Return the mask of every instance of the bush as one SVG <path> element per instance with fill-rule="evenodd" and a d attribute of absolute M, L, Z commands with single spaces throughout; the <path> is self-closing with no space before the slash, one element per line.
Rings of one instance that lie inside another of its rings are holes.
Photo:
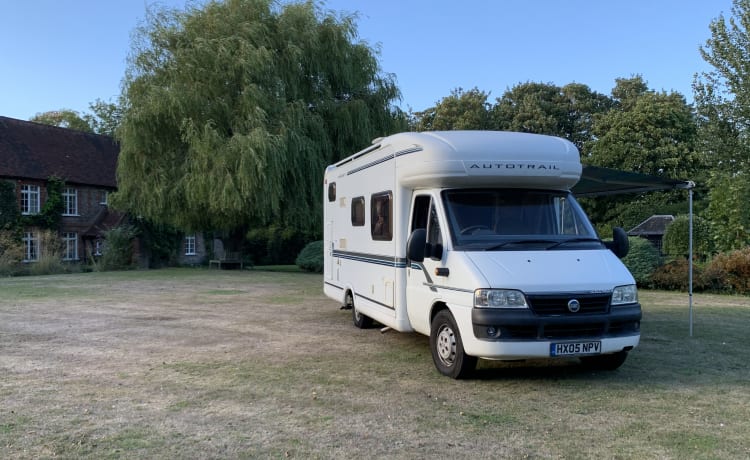
<path fill-rule="evenodd" d="M 655 269 L 651 276 L 650 287 L 658 289 L 687 291 L 689 283 L 688 272 L 689 269 L 688 260 L 680 258 L 669 262 Z M 694 275 L 697 270 L 694 266 Z"/>
<path fill-rule="evenodd" d="M 689 250 L 689 228 L 690 224 L 688 215 L 679 215 L 675 219 L 666 229 L 663 239 L 663 252 L 668 255 L 675 257 L 687 257 Z M 698 216 L 693 216 L 693 251 L 701 260 L 705 260 L 712 251 L 712 247 L 709 226 L 706 220 Z"/>
<path fill-rule="evenodd" d="M 126 225 L 114 228 L 105 232 L 105 242 L 101 259 L 97 262 L 94 262 L 94 268 L 99 271 L 106 270 L 120 270 L 132 268 L 134 266 L 132 241 L 135 236 L 136 232 L 134 228 Z"/>
<path fill-rule="evenodd" d="M 742 249 L 720 254 L 713 258 L 707 265 L 707 270 L 711 270 L 712 276 L 716 279 L 723 280 L 726 288 L 738 294 L 750 294 L 750 247 L 746 247 Z"/>
<path fill-rule="evenodd" d="M 24 256 L 24 247 L 21 241 L 15 236 L 14 232 L 7 230 L 0 230 L 0 276 L 10 276 L 17 272 L 20 263 Z"/>
<path fill-rule="evenodd" d="M 62 261 L 62 243 L 58 235 L 54 232 L 50 230 L 40 231 L 38 242 L 38 257 L 36 261 L 29 264 L 29 273 L 33 275 L 44 275 L 61 273 L 65 272 L 65 267 Z"/>
<path fill-rule="evenodd" d="M 253 264 L 258 265 L 278 265 L 291 264 L 295 263 L 295 259 L 300 252 L 312 238 L 299 231 L 288 228 L 281 228 L 276 226 L 272 226 L 267 228 L 261 228 L 253 229 L 247 232 L 244 248 L 244 252 L 251 257 Z"/>
<path fill-rule="evenodd" d="M 312 242 L 305 246 L 296 259 L 296 265 L 304 270 L 317 273 L 323 273 L 324 246 L 324 242 L 320 240 Z"/>
<path fill-rule="evenodd" d="M 651 281 L 651 275 L 662 262 L 659 252 L 648 240 L 638 237 L 629 237 L 630 250 L 627 256 L 623 258 L 623 262 L 630 271 L 635 279 L 637 284 L 643 286 L 647 286 Z"/>

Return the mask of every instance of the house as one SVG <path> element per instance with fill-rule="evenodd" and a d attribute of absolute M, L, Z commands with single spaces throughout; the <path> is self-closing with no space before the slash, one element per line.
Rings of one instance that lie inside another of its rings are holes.
<path fill-rule="evenodd" d="M 632 229 L 627 232 L 627 236 L 636 236 L 644 238 L 650 242 L 662 253 L 663 238 L 667 228 L 675 219 L 673 215 L 653 215 Z"/>
<path fill-rule="evenodd" d="M 20 215 L 32 216 L 41 213 L 47 200 L 47 186 L 51 178 L 61 179 L 65 183 L 62 191 L 63 211 L 58 234 L 63 244 L 63 261 L 79 261 L 101 254 L 104 232 L 122 224 L 126 218 L 125 214 L 111 210 L 107 204 L 109 194 L 117 189 L 116 172 L 119 147 L 111 137 L 0 116 L 0 179 L 14 183 Z M 201 263 L 204 257 L 202 237 L 190 233 L 183 241 L 179 261 L 186 264 Z M 40 228 L 23 228 L 24 262 L 32 262 L 38 260 L 40 253 Z"/>

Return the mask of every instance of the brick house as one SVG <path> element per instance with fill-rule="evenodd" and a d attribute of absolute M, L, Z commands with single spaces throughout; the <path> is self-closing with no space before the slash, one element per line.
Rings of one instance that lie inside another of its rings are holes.
<path fill-rule="evenodd" d="M 59 232 L 63 245 L 63 259 L 67 261 L 80 261 L 101 253 L 104 232 L 123 223 L 126 218 L 124 214 L 111 210 L 107 205 L 108 194 L 116 190 L 116 170 L 119 147 L 111 137 L 62 128 L 0 116 L 0 180 L 12 181 L 15 185 L 19 210 L 22 215 L 31 215 L 40 213 L 47 199 L 47 185 L 49 178 L 54 177 L 64 180 L 62 195 L 64 206 Z M 183 240 L 178 260 L 184 264 L 202 263 L 204 258 L 203 242 L 199 235 L 187 235 Z M 39 228 L 23 228 L 24 262 L 33 262 L 39 258 Z"/>

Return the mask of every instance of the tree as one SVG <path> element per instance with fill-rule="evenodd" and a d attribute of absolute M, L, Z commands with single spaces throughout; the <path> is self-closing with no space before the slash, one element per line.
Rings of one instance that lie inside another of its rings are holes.
<path fill-rule="evenodd" d="M 591 139 L 591 128 L 594 115 L 605 112 L 613 106 L 612 100 L 606 96 L 592 91 L 585 85 L 574 83 L 561 87 L 551 84 L 527 82 L 517 85 L 505 92 L 492 109 L 493 124 L 496 129 L 526 132 L 558 136 L 571 140 L 581 151 L 586 143 Z"/>
<path fill-rule="evenodd" d="M 186 11 L 152 10 L 133 43 L 124 88 L 125 109 L 117 137 L 121 143 L 118 172 L 118 188 L 112 203 L 146 218 L 187 230 L 222 230 L 241 236 L 248 227 L 260 227 L 275 223 L 312 232 L 321 232 L 322 190 L 320 179 L 325 166 L 370 144 L 373 138 L 406 129 L 405 117 L 393 104 L 400 96 L 392 75 L 382 73 L 374 51 L 366 42 L 358 41 L 354 17 L 324 12 L 313 2 L 277 6 L 273 0 L 229 0 Z"/>
<path fill-rule="evenodd" d="M 421 112 L 416 113 L 412 128 L 417 131 L 452 130 L 467 130 L 490 129 L 490 111 L 491 105 L 487 102 L 488 94 L 476 88 L 467 91 L 459 88 L 452 91 L 450 96 L 445 97 L 433 107 Z"/>
<path fill-rule="evenodd" d="M 89 124 L 78 112 L 67 109 L 61 109 L 61 110 L 38 113 L 30 119 L 30 121 L 43 124 L 87 132 L 93 132 L 93 128 Z"/>
<path fill-rule="evenodd" d="M 681 94 L 649 91 L 641 76 L 628 79 L 618 79 L 612 93 L 616 105 L 613 109 L 595 117 L 592 131 L 596 140 L 588 143 L 586 147 L 589 154 L 582 158 L 585 164 L 672 178 L 687 178 L 694 179 L 701 169 L 701 157 L 696 153 L 697 125 L 691 109 Z M 623 196 L 586 201 L 586 208 L 592 218 L 602 229 L 613 225 L 629 227 L 637 224 L 653 214 L 686 213 L 686 208 L 684 192 L 663 192 L 637 196 Z"/>
<path fill-rule="evenodd" d="M 95 133 L 112 137 L 115 137 L 117 129 L 121 122 L 123 114 L 123 109 L 122 105 L 104 101 L 98 99 L 89 105 L 89 107 L 92 113 L 84 114 L 83 118 Z"/>
<path fill-rule="evenodd" d="M 715 68 L 695 78 L 694 88 L 700 131 L 700 146 L 712 171 L 709 182 L 709 214 L 714 239 L 717 249 L 724 250 L 739 249 L 750 244 L 750 215 L 747 211 L 747 201 L 750 196 L 750 182 L 747 178 L 750 173 L 750 139 L 748 129 L 750 125 L 750 68 L 747 64 L 750 60 L 750 33 L 747 28 L 750 23 L 750 0 L 733 0 L 732 15 L 727 21 L 722 15 L 710 23 L 711 36 L 700 50 L 703 59 Z"/>

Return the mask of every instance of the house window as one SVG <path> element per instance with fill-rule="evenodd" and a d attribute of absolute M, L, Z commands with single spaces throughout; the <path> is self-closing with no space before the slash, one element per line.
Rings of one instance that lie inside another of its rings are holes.
<path fill-rule="evenodd" d="M 77 190 L 72 188 L 65 188 L 63 191 L 62 196 L 64 204 L 64 210 L 63 215 L 68 216 L 78 216 L 77 201 Z"/>
<path fill-rule="evenodd" d="M 63 250 L 64 248 L 63 260 L 78 260 L 78 248 L 77 244 L 78 242 L 77 233 L 69 232 L 63 232 L 62 236 L 63 242 Z"/>
<path fill-rule="evenodd" d="M 24 235 L 22 239 L 25 251 L 24 256 L 24 262 L 29 262 L 38 260 L 38 240 L 34 232 L 24 232 Z"/>
<path fill-rule="evenodd" d="M 106 191 L 101 191 L 100 194 L 100 205 L 107 205 L 108 203 L 108 192 Z"/>
<path fill-rule="evenodd" d="M 103 242 L 101 238 L 97 238 L 94 243 L 94 256 L 101 256 L 102 252 Z"/>
<path fill-rule="evenodd" d="M 40 187 L 36 185 L 21 185 L 22 207 L 22 214 L 27 215 L 34 214 L 38 214 L 40 210 Z"/>
<path fill-rule="evenodd" d="M 185 236 L 185 255 L 196 255 L 196 236 L 194 235 L 189 235 Z"/>

